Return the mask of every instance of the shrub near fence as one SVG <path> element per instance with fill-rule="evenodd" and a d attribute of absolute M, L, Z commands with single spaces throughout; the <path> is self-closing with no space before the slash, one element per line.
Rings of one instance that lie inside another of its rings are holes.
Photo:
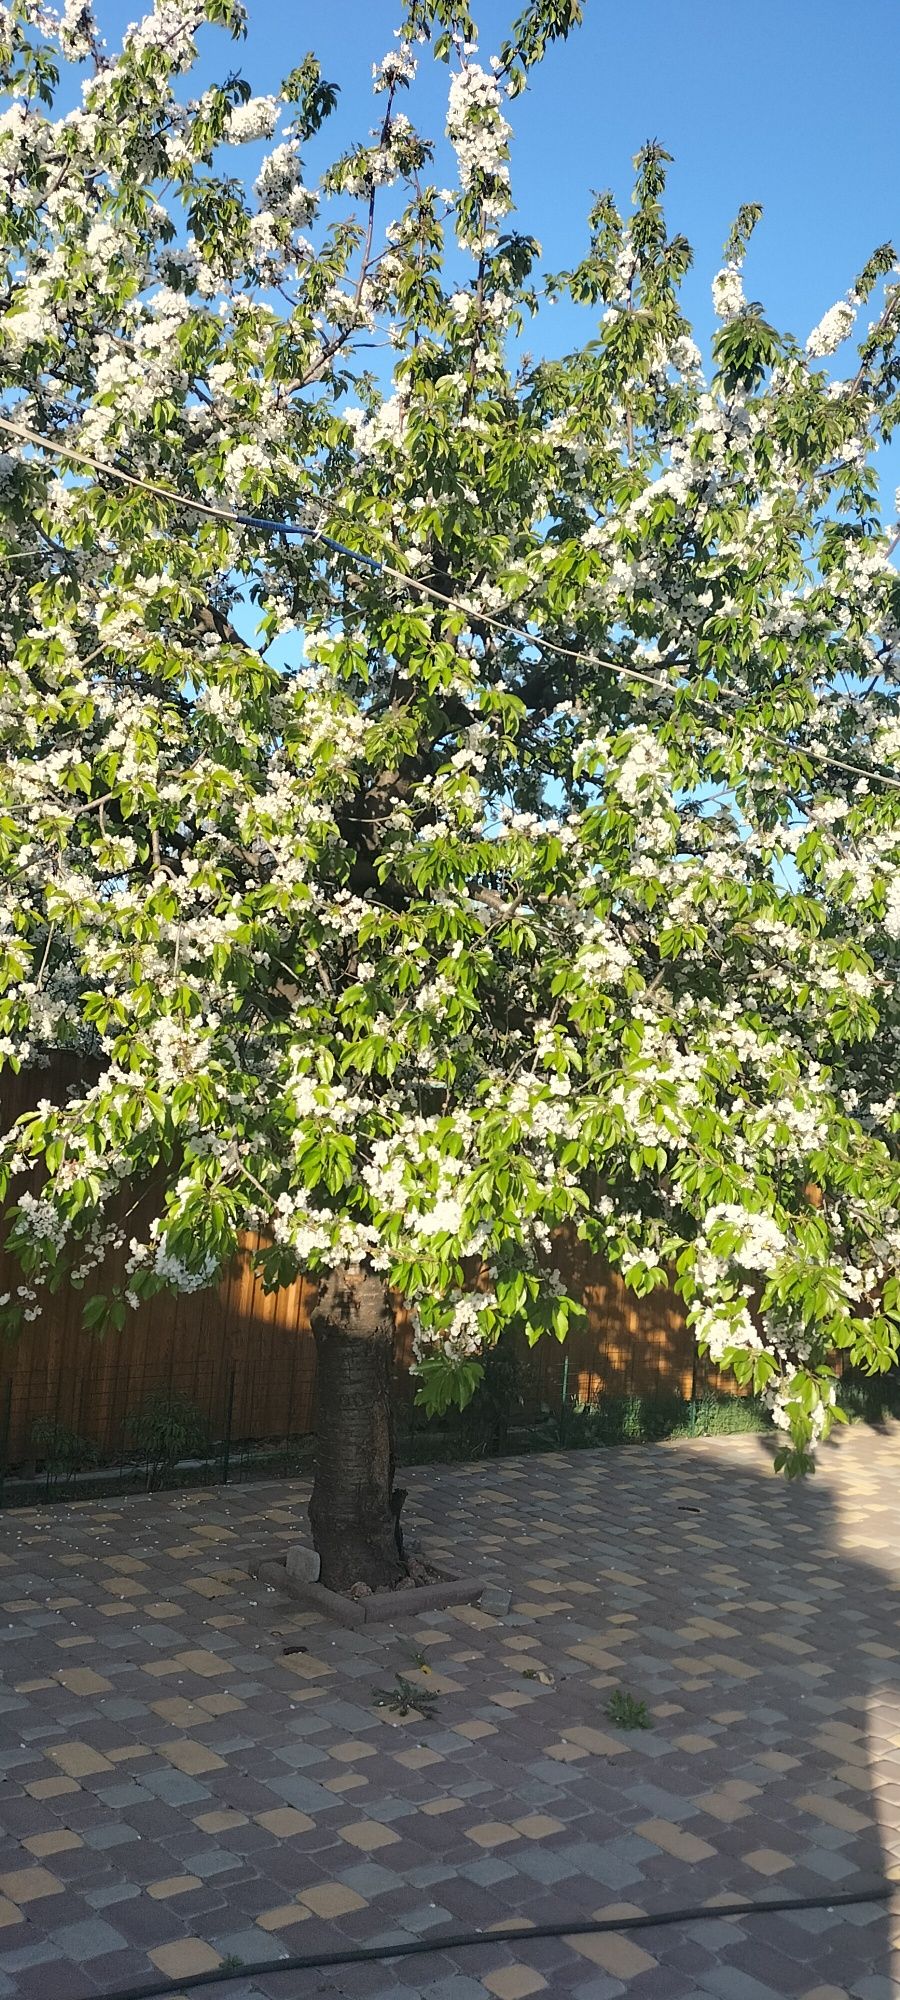
<path fill-rule="evenodd" d="M 81 1327 L 84 1294 L 65 1287 L 45 1297 L 41 1317 L 0 1351 L 0 1473 L 73 1456 L 77 1439 L 96 1462 L 108 1463 L 140 1456 L 150 1412 L 162 1423 L 165 1406 L 192 1406 L 206 1441 L 217 1446 L 304 1438 L 314 1429 L 315 1348 L 308 1317 L 313 1288 L 306 1278 L 267 1296 L 251 1268 L 250 1239 L 219 1285 L 192 1295 L 162 1294 L 129 1314 L 123 1331 L 100 1338 Z M 688 1399 L 735 1388 L 698 1359 L 678 1297 L 664 1290 L 638 1300 L 616 1275 L 572 1247 L 569 1276 L 588 1309 L 563 1348 L 545 1337 L 533 1351 L 521 1346 L 520 1424 L 569 1402 L 584 1405 L 602 1398 Z M 5 1126 L 40 1095 L 60 1094 L 80 1076 L 72 1060 L 61 1055 L 35 1091 L 34 1077 L 4 1077 L 3 1106 Z M 409 1323 L 399 1316 L 396 1348 L 396 1395 L 402 1433 L 414 1397 Z M 0 1251 L 0 1291 L 14 1290 L 19 1277 L 13 1260 Z M 124 1286 L 123 1258 L 112 1258 L 98 1283 Z M 203 1456 L 198 1429 L 189 1456 Z"/>

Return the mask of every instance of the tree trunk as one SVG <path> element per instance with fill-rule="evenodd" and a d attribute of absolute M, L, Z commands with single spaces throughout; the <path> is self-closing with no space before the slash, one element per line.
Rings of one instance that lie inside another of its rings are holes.
<path fill-rule="evenodd" d="M 387 1290 L 377 1275 L 355 1267 L 332 1272 L 321 1284 L 311 1318 L 317 1353 L 317 1450 L 315 1478 L 309 1513 L 314 1543 L 321 1560 L 321 1582 L 331 1590 L 346 1591 L 359 1581 L 374 1589 L 395 1584 L 405 1572 L 398 1529 L 399 1510 L 393 1495 L 394 1469 L 392 1395 L 394 1321 Z"/>

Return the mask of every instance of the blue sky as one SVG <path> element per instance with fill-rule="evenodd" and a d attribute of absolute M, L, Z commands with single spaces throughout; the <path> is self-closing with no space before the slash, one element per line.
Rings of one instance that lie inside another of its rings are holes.
<path fill-rule="evenodd" d="M 542 239 L 547 264 L 563 266 L 580 254 L 590 190 L 610 186 L 627 201 L 631 158 L 645 138 L 658 138 L 674 156 L 669 207 L 671 226 L 687 233 L 697 254 L 686 297 L 702 334 L 710 330 L 709 283 L 738 203 L 758 199 L 766 206 L 748 266 L 747 288 L 780 324 L 802 335 L 848 287 L 873 246 L 887 238 L 900 239 L 900 10 L 893 0 L 760 0 L 749 10 L 714 0 L 585 0 L 585 25 L 542 64 L 531 90 L 509 108 L 515 131 L 513 169 L 519 224 Z M 380 107 L 371 94 L 371 65 L 389 48 L 400 10 L 388 0 L 251 0 L 248 40 L 235 46 L 218 31 L 204 34 L 204 76 L 240 66 L 257 92 L 271 90 L 309 47 L 316 50 L 328 76 L 341 84 L 341 104 L 331 129 L 342 142 L 367 131 Z M 425 50 L 413 114 L 422 131 L 441 134 L 448 74 Z M 523 0 L 475 0 L 484 58 L 496 48 Z M 110 43 L 139 8 L 140 0 L 96 0 L 99 19 Z M 450 180 L 452 159 L 443 139 L 436 164 L 438 181 Z"/>
<path fill-rule="evenodd" d="M 670 226 L 687 234 L 695 249 L 695 267 L 685 287 L 686 303 L 704 349 L 713 327 L 709 286 L 730 224 L 741 201 L 760 200 L 766 212 L 752 244 L 746 278 L 747 296 L 760 298 L 775 323 L 803 338 L 825 309 L 847 290 L 873 247 L 888 238 L 900 244 L 900 11 L 895 0 L 764 0 L 745 10 L 714 0 L 585 0 L 585 25 L 540 66 L 531 90 L 511 106 L 516 224 L 541 239 L 546 266 L 562 268 L 576 259 L 586 243 L 584 222 L 591 191 L 609 186 L 627 204 L 633 155 L 646 138 L 657 138 L 673 156 L 668 207 Z M 365 135 L 383 102 L 371 95 L 371 66 L 389 49 L 400 10 L 387 0 L 251 0 L 248 40 L 235 46 L 218 31 L 203 34 L 202 82 L 237 66 L 258 91 L 270 91 L 310 47 L 342 91 L 325 143 L 309 150 L 310 181 L 338 146 Z M 443 136 L 448 71 L 425 51 L 410 111 L 421 131 L 440 138 L 435 174 L 439 184 L 452 180 L 452 157 Z M 560 352 L 588 330 L 572 309 L 555 309 L 527 337 L 532 350 Z M 475 0 L 484 59 L 499 45 L 522 0 Z M 97 13 L 110 44 L 138 9 L 138 0 L 98 0 Z M 235 156 L 248 173 L 254 170 L 256 147 Z M 893 463 L 883 469 L 891 494 L 896 475 Z"/>
<path fill-rule="evenodd" d="M 586 0 L 584 27 L 547 58 L 528 94 L 510 107 L 515 133 L 513 172 L 520 224 L 541 238 L 548 264 L 564 266 L 584 244 L 584 219 L 590 190 L 610 186 L 627 200 L 631 157 L 646 137 L 658 138 L 672 154 L 669 218 L 694 244 L 697 262 L 686 296 L 702 331 L 710 329 L 709 286 L 727 230 L 741 200 L 762 200 L 765 210 L 748 265 L 747 292 L 762 299 L 775 321 L 802 335 L 849 285 L 871 249 L 886 238 L 900 239 L 900 150 L 896 113 L 900 96 L 900 13 L 895 0 L 763 0 L 748 10 L 703 0 Z M 381 0 L 327 0 L 323 7 L 292 0 L 250 0 L 251 30 L 241 56 L 255 87 L 271 88 L 292 60 L 311 46 L 343 89 L 339 125 L 348 136 L 371 124 L 378 109 L 370 94 L 370 65 L 389 48 L 398 11 Z M 420 128 L 439 132 L 442 126 L 447 72 L 426 54 L 416 95 Z M 490 0 L 479 9 L 484 55 L 498 46 L 517 0 Z"/>
<path fill-rule="evenodd" d="M 541 239 L 547 267 L 564 267 L 582 253 L 590 191 L 611 186 L 627 204 L 633 155 L 646 138 L 657 138 L 672 155 L 668 219 L 693 242 L 696 263 L 685 287 L 685 301 L 704 350 L 713 327 L 709 286 L 730 224 L 741 201 L 761 200 L 765 211 L 749 256 L 745 286 L 778 325 L 804 337 L 826 308 L 847 290 L 872 249 L 887 238 L 900 244 L 900 150 L 896 113 L 900 95 L 900 11 L 893 0 L 760 0 L 749 10 L 702 0 L 586 0 L 584 26 L 542 64 L 529 91 L 509 108 L 514 129 L 513 174 L 518 224 Z M 287 69 L 311 46 L 342 93 L 326 146 L 311 150 L 309 179 L 336 145 L 364 135 L 382 103 L 371 96 L 371 65 L 388 50 L 399 15 L 391 0 L 250 0 L 250 32 L 233 56 L 257 91 L 274 89 Z M 440 138 L 435 172 L 439 183 L 452 180 L 452 157 L 442 136 L 448 73 L 425 50 L 411 111 L 420 130 Z M 556 308 L 526 338 L 532 350 L 558 352 L 588 331 L 572 310 Z M 518 0 L 487 0 L 477 11 L 484 58 L 500 44 Z M 134 0 L 100 0 L 99 12 L 111 38 L 134 10 Z M 231 58 L 231 46 L 217 33 L 204 38 L 205 68 L 220 74 Z M 897 446 L 882 469 L 889 513 L 900 464 Z"/>
<path fill-rule="evenodd" d="M 874 246 L 890 238 L 900 247 L 900 10 L 893 0 L 760 0 L 749 10 L 716 0 L 585 0 L 585 26 L 547 56 L 527 94 L 508 107 L 514 130 L 513 171 L 517 225 L 541 240 L 546 268 L 563 268 L 582 254 L 590 192 L 610 186 L 627 206 L 633 155 L 647 138 L 657 138 L 673 156 L 668 204 L 669 226 L 688 235 L 696 261 L 685 285 L 685 303 L 705 352 L 713 326 L 709 289 L 728 229 L 741 201 L 762 201 L 765 212 L 752 244 L 744 283 L 778 326 L 802 337 L 849 287 Z M 190 89 L 238 67 L 258 92 L 271 91 L 310 47 L 320 56 L 326 76 L 342 85 L 339 107 L 322 140 L 309 149 L 307 177 L 310 183 L 339 148 L 366 135 L 384 102 L 371 93 L 371 66 L 389 49 L 400 10 L 393 0 L 251 0 L 248 39 L 234 46 L 220 31 L 206 31 Z M 410 111 L 420 131 L 439 140 L 434 176 L 440 185 L 453 181 L 453 159 L 443 135 L 448 71 L 425 49 Z M 545 309 L 525 340 L 532 352 L 560 352 L 592 332 L 587 316 L 565 306 Z M 499 45 L 522 0 L 474 0 L 485 60 Z M 102 31 L 113 46 L 141 0 L 96 0 Z M 881 468 L 886 516 L 893 515 L 893 490 L 900 477 L 900 443 L 895 443 Z M 235 153 L 235 169 L 253 176 L 258 148 Z M 463 259 L 452 278 L 464 282 L 469 273 Z"/>

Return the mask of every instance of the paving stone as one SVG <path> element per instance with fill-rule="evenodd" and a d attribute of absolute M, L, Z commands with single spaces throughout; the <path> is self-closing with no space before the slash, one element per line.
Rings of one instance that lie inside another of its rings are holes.
<path fill-rule="evenodd" d="M 697 1976 L 698 1983 L 703 1990 L 717 1996 L 717 2000 L 781 2000 L 781 1996 L 773 1988 L 732 1966 L 722 1965 L 699 1972 Z"/>
<path fill-rule="evenodd" d="M 900 1429 L 853 1431 L 823 1451 L 816 1485 L 788 1489 L 770 1475 L 767 1442 L 741 1438 L 418 1471 L 409 1475 L 416 1536 L 436 1563 L 469 1562 L 516 1606 L 498 1616 L 469 1605 L 426 1616 L 411 1632 L 332 1629 L 273 1593 L 251 1594 L 242 1565 L 266 1541 L 283 1548 L 305 1537 L 305 1489 L 289 1482 L 57 1509 L 52 1539 L 17 1516 L 16 1576 L 2 1572 L 9 1622 L 18 1626 L 0 1845 L 0 1882 L 43 1867 L 60 1885 L 19 1902 L 0 1886 L 0 1945 L 26 1936 L 51 1956 L 0 1968 L 21 2000 L 69 2000 L 85 1991 L 88 1962 L 97 1993 L 134 1983 L 148 1953 L 200 1952 L 203 1971 L 251 1942 L 274 1966 L 246 1989 L 279 2000 L 275 1955 L 312 1939 L 318 1949 L 462 1926 L 486 1932 L 479 1951 L 328 1974 L 329 1995 L 365 2000 L 378 1992 L 473 2000 L 521 1969 L 562 2000 L 767 2000 L 803 2000 L 819 1986 L 855 2000 L 888 2000 L 891 1959 L 883 1911 L 813 1909 L 730 1925 L 715 1915 L 684 1930 L 628 1931 L 624 1901 L 634 1910 L 853 1887 L 900 1860 L 900 1676 L 892 1554 L 900 1542 Z M 555 1938 L 490 1945 L 490 1925 L 593 1918 L 600 1909 L 618 1930 L 593 1936 L 600 1959 Z M 372 1690 L 416 1671 L 416 1654 L 431 1664 L 436 1718 L 396 1717 L 371 1705 Z M 604 1710 L 614 1686 L 632 1689 L 653 1711 L 651 1731 L 614 1732 Z M 89 1961 L 57 1952 L 47 1939 L 105 1922 L 117 1941 Z"/>
<path fill-rule="evenodd" d="M 63 1927 L 51 1933 L 51 1940 L 64 1955 L 78 1963 L 86 1963 L 112 1952 L 118 1952 L 126 1947 L 127 1941 L 123 1935 L 100 1918 L 96 1917 Z"/>
<path fill-rule="evenodd" d="M 100 1825 L 86 1830 L 84 1836 L 85 1843 L 96 1850 L 105 1850 L 123 1846 L 138 1841 L 140 1837 L 136 1829 L 129 1825 L 113 1822 L 105 1822 Z"/>
<path fill-rule="evenodd" d="M 144 1781 L 144 1787 L 148 1795 L 152 1794 L 167 1805 L 171 1807 L 198 1804 L 210 1799 L 210 1791 L 187 1774 L 172 1769 L 150 1772 Z"/>
<path fill-rule="evenodd" d="M 421 1994 L 423 2000 L 484 2000 L 484 1988 L 481 1982 L 462 1974 L 454 1974 L 444 1978 L 421 1986 L 418 1990 Z"/>
<path fill-rule="evenodd" d="M 287 1947 L 278 1940 L 276 1936 L 261 1931 L 255 1927 L 218 1936 L 212 1942 L 223 1959 L 237 1958 L 249 1964 L 270 1960 L 274 1962 L 287 1955 Z"/>

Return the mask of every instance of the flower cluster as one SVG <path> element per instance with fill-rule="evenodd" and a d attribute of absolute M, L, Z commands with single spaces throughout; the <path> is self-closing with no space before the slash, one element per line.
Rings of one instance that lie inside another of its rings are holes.
<path fill-rule="evenodd" d="M 508 212 L 511 202 L 508 159 L 509 153 L 510 126 L 502 114 L 500 90 L 495 77 L 472 62 L 468 62 L 451 77 L 446 129 L 457 158 L 461 185 L 464 193 L 476 188 L 485 216 L 495 220 Z"/>
<path fill-rule="evenodd" d="M 271 138 L 275 132 L 281 107 L 278 98 L 273 95 L 248 99 L 245 103 L 235 105 L 229 112 L 226 129 L 226 136 L 234 145 Z"/>
<path fill-rule="evenodd" d="M 806 351 L 811 358 L 823 358 L 832 355 L 852 333 L 855 322 L 858 302 L 854 297 L 838 302 L 829 309 L 807 338 Z"/>

